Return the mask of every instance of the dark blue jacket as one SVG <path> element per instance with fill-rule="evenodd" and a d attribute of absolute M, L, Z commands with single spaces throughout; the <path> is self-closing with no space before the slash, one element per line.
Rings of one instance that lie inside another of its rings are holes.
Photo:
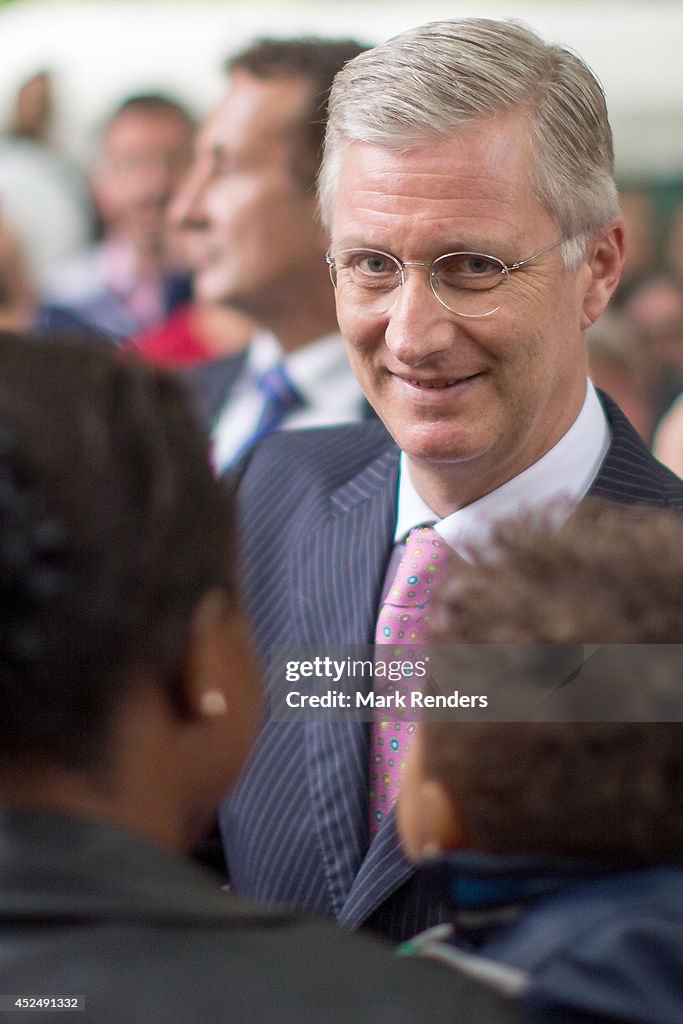
<path fill-rule="evenodd" d="M 404 952 L 419 952 L 453 964 L 470 975 L 497 984 L 500 990 L 521 998 L 539 1024 L 627 1024 L 680 1024 L 683 1020 L 683 866 L 671 865 L 627 869 L 602 862 L 522 857 L 506 858 L 461 852 L 424 868 L 426 879 L 450 905 L 454 924 L 452 938 L 440 941 L 426 933 L 404 946 Z"/>

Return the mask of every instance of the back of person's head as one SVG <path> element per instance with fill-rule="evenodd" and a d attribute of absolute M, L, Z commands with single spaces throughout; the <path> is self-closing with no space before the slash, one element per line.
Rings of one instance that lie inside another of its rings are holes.
<path fill-rule="evenodd" d="M 518 22 L 483 19 L 458 19 L 441 21 L 410 29 L 353 60 L 337 77 L 330 97 L 328 127 L 319 190 L 323 217 L 330 227 L 343 151 L 352 141 L 403 149 L 456 133 L 469 124 L 514 111 L 528 117 L 534 160 L 532 172 L 538 197 L 554 216 L 563 236 L 573 242 L 564 246 L 565 261 L 570 268 L 578 261 L 588 236 L 618 215 L 617 195 L 613 177 L 613 147 L 603 91 L 597 79 L 582 59 L 566 48 L 545 43 L 536 33 Z"/>
<path fill-rule="evenodd" d="M 171 716 L 189 716 L 184 681 L 187 655 L 198 610 L 206 601 L 222 602 L 228 614 L 236 614 L 233 571 L 230 561 L 229 504 L 209 468 L 206 442 L 194 422 L 178 384 L 162 374 L 116 357 L 98 345 L 3 335 L 0 341 L 0 690 L 3 710 L 0 722 L 0 764 L 4 778 L 9 770 L 45 765 L 96 776 L 106 770 L 109 745 L 121 707 L 142 679 L 152 680 Z"/>
<path fill-rule="evenodd" d="M 435 603 L 434 641 L 442 647 L 441 671 L 448 664 L 456 683 L 474 691 L 489 678 L 493 661 L 497 681 L 546 686 L 549 658 L 583 644 L 615 645 L 598 649 L 562 689 L 566 694 L 588 672 L 590 687 L 624 693 L 623 680 L 636 674 L 633 707 L 626 704 L 600 720 L 540 721 L 422 722 L 408 800 L 402 812 L 407 843 L 413 856 L 438 832 L 437 843 L 453 848 L 462 846 L 496 854 L 539 854 L 613 857 L 626 863 L 644 864 L 679 858 L 683 853 L 683 734 L 679 721 L 659 721 L 659 709 L 680 691 L 681 658 L 678 652 L 683 626 L 683 522 L 673 512 L 584 502 L 558 532 L 550 515 L 504 524 L 497 530 L 491 547 L 475 555 L 473 565 L 456 565 Z M 423 799 L 416 816 L 416 783 Z"/>
<path fill-rule="evenodd" d="M 10 117 L 9 134 L 21 138 L 42 141 L 48 136 L 52 118 L 54 102 L 52 73 L 48 70 L 38 70 L 22 83 L 16 95 Z"/>
<path fill-rule="evenodd" d="M 258 38 L 247 48 L 232 56 L 226 61 L 225 68 L 228 73 L 243 71 L 258 79 L 267 80 L 291 77 L 304 78 L 310 82 L 311 100 L 309 109 L 305 111 L 300 127 L 301 131 L 293 157 L 293 170 L 304 188 L 314 188 L 322 156 L 330 93 L 335 75 L 344 65 L 367 48 L 354 39 L 327 39 L 305 36 L 286 39 Z"/>

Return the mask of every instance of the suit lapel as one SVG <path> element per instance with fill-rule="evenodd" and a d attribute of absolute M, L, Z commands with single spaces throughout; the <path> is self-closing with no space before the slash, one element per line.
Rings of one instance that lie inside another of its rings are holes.
<path fill-rule="evenodd" d="M 394 892 L 415 873 L 413 866 L 404 856 L 396 827 L 396 808 L 393 808 L 384 825 L 369 848 L 348 894 L 339 917 L 339 923 L 348 928 L 357 928 Z"/>
<path fill-rule="evenodd" d="M 678 478 L 655 460 L 647 447 L 615 403 L 607 395 L 599 394 L 610 425 L 612 437 L 610 446 L 597 475 L 589 491 L 589 496 L 624 504 L 645 503 L 652 506 L 666 506 L 683 507 L 683 486 Z"/>
<path fill-rule="evenodd" d="M 313 532 L 308 532 L 305 545 L 296 553 L 292 566 L 292 609 L 296 633 L 304 644 L 366 644 L 372 642 L 377 602 L 391 546 L 395 521 L 398 472 L 398 451 L 392 446 L 366 467 L 358 475 L 330 495 L 329 502 Z"/>
<path fill-rule="evenodd" d="M 331 494 L 325 514 L 292 565 L 292 598 L 296 635 L 320 651 L 327 645 L 369 644 L 372 640 L 376 610 L 391 544 L 395 520 L 398 471 L 398 451 L 392 446 L 350 481 Z M 313 810 L 334 910 L 339 914 L 363 860 L 368 840 L 367 828 L 368 806 L 367 785 L 369 737 L 367 724 L 349 719 L 337 722 L 323 721 L 306 723 L 306 754 Z M 346 678 L 334 687 L 354 692 L 357 680 Z"/>

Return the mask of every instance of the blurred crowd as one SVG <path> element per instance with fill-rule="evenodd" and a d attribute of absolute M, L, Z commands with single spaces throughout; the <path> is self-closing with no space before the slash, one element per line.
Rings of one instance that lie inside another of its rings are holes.
<path fill-rule="evenodd" d="M 77 332 L 134 350 L 155 363 L 172 367 L 192 366 L 242 351 L 261 325 L 224 301 L 208 301 L 193 294 L 191 266 L 197 266 L 196 217 L 172 211 L 172 202 L 189 173 L 197 124 L 181 101 L 158 92 L 127 96 L 102 119 L 88 167 L 79 167 L 54 138 L 54 82 L 51 72 L 38 69 L 18 90 L 0 142 L 0 325 L 6 328 Z M 623 278 L 607 312 L 588 332 L 592 379 L 615 399 L 660 460 L 680 474 L 683 470 L 683 182 L 680 196 L 671 188 L 664 199 L 656 186 L 623 184 L 620 197 L 627 226 L 627 260 Z"/>
<path fill-rule="evenodd" d="M 252 325 L 236 311 L 192 306 L 189 266 L 182 232 L 174 230 L 167 217 L 168 204 L 189 169 L 196 126 L 190 111 L 173 97 L 153 92 L 127 96 L 101 120 L 89 166 L 82 168 L 65 153 L 54 136 L 54 80 L 48 71 L 39 70 L 20 87 L 0 143 L 0 315 L 2 326 L 17 329 L 33 328 L 95 336 L 111 344 L 134 347 L 154 361 L 168 365 L 191 363 L 244 346 L 252 332 Z"/>

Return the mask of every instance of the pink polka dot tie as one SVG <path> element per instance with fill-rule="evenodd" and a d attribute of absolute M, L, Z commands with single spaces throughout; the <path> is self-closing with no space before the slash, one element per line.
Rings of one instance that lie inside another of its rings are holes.
<path fill-rule="evenodd" d="M 411 652 L 405 649 L 406 645 L 421 645 L 429 639 L 428 622 L 432 586 L 437 576 L 449 560 L 450 550 L 432 526 L 414 528 L 407 537 L 406 547 L 394 580 L 388 591 L 377 621 L 375 645 L 396 645 L 402 649 L 395 654 L 401 661 L 410 660 Z M 402 775 L 415 731 L 415 723 L 398 719 L 380 720 L 383 711 L 378 711 L 372 729 L 369 784 L 370 840 L 374 838 L 395 802 L 400 788 Z M 375 680 L 375 693 L 380 692 L 385 682 L 384 678 Z M 377 652 L 377 659 L 392 656 L 387 652 Z"/>

